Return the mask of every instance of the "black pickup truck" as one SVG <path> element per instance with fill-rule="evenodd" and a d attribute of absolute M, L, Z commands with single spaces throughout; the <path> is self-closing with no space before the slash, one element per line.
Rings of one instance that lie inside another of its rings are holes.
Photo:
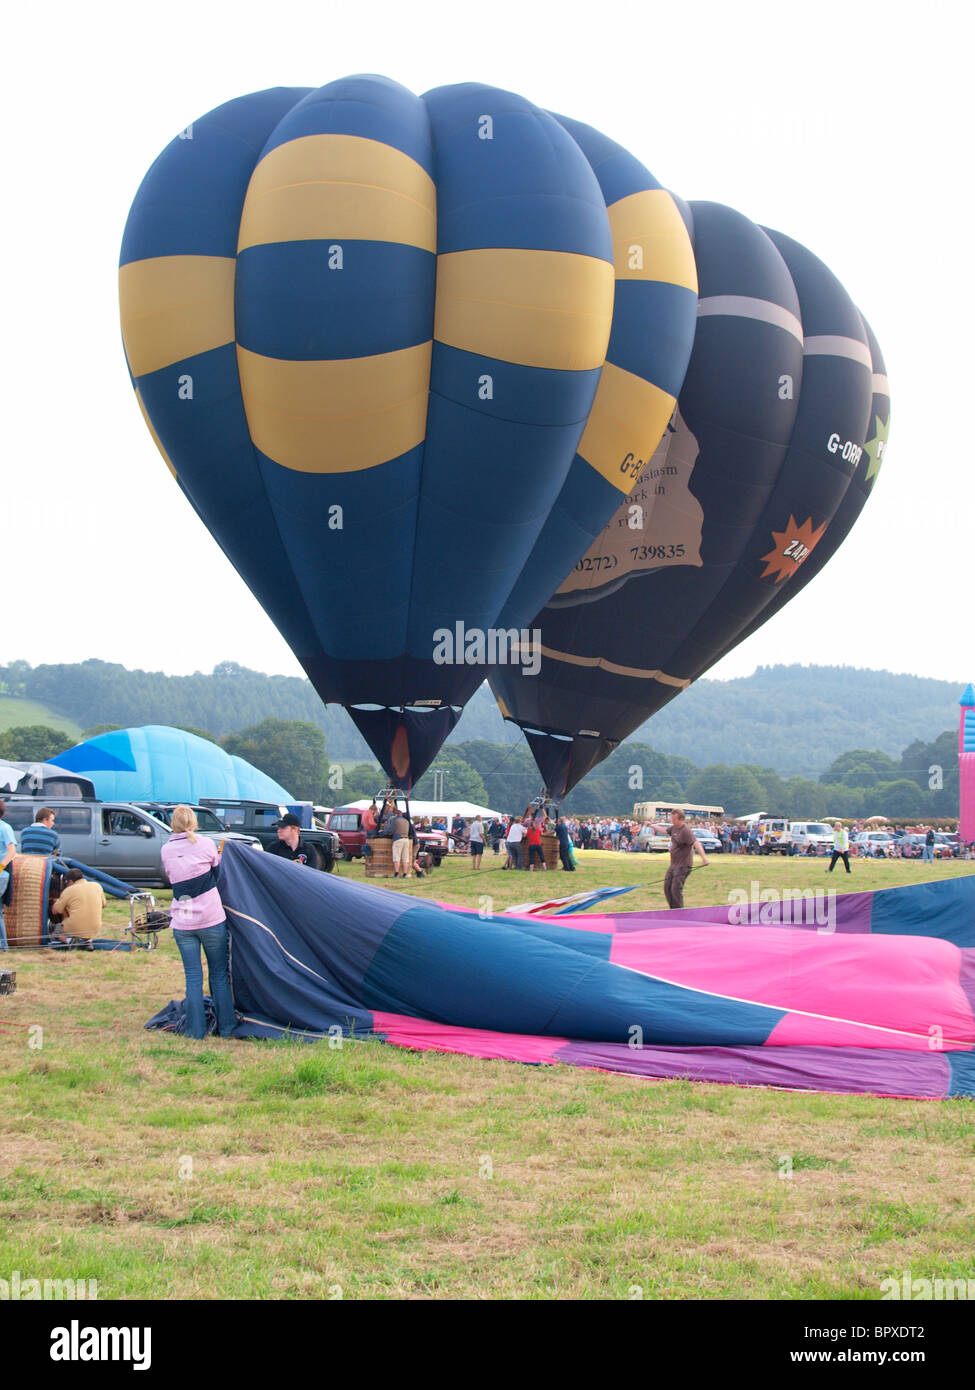
<path fill-rule="evenodd" d="M 201 803 L 214 813 L 227 830 L 253 835 L 266 847 L 278 841 L 276 822 L 287 813 L 288 807 L 261 801 L 209 798 L 200 798 Z M 338 836 L 331 831 L 314 828 L 301 828 L 300 835 L 302 840 L 315 846 L 321 858 L 321 869 L 331 873 L 337 860 L 342 857 L 342 847 Z"/>

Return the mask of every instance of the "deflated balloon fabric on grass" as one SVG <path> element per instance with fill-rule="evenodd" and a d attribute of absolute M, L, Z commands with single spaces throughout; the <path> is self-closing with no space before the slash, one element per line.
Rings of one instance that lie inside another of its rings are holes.
<path fill-rule="evenodd" d="M 232 934 L 231 973 L 241 1036 L 325 1038 L 337 1027 L 356 1039 L 374 1035 L 401 1046 L 534 1063 L 562 1063 L 647 1076 L 923 1098 L 975 1095 L 975 878 L 838 897 L 826 928 L 817 926 L 815 902 L 550 918 L 481 917 L 306 869 L 230 843 L 224 848 L 220 888 Z"/>

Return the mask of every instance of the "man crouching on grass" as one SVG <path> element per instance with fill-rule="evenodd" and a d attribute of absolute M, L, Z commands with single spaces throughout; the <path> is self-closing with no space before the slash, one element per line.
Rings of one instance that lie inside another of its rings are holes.
<path fill-rule="evenodd" d="M 664 880 L 664 892 L 669 908 L 684 908 L 683 893 L 684 884 L 691 871 L 695 851 L 700 857 L 702 867 L 707 866 L 708 860 L 702 848 L 690 828 L 686 825 L 684 811 L 674 809 L 671 813 L 671 835 L 670 865 Z"/>
<path fill-rule="evenodd" d="M 51 915 L 62 920 L 62 930 L 54 938 L 66 945 L 72 936 L 84 942 L 85 949 L 93 950 L 92 942 L 99 936 L 102 928 L 102 914 L 105 904 L 104 892 L 100 884 L 94 881 L 86 880 L 80 870 L 71 869 L 67 876 L 67 884 L 63 892 L 51 906 Z"/>

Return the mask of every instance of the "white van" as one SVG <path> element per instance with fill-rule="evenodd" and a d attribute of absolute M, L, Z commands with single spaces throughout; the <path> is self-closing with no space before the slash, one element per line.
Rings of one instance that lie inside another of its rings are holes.
<path fill-rule="evenodd" d="M 790 831 L 793 847 L 793 852 L 799 854 L 817 854 L 833 847 L 833 831 L 826 823 L 814 822 L 791 822 Z"/>
<path fill-rule="evenodd" d="M 792 841 L 790 831 L 790 823 L 783 819 L 764 818 L 759 822 L 758 831 L 758 842 L 760 853 L 765 854 L 779 853 L 784 854 L 792 854 Z"/>

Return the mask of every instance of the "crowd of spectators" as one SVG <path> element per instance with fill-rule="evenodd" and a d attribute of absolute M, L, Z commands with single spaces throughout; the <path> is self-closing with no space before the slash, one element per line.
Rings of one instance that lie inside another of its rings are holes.
<path fill-rule="evenodd" d="M 479 816 L 469 824 L 462 815 L 455 815 L 448 824 L 446 817 L 416 818 L 417 830 L 438 831 L 444 836 L 448 851 L 467 851 L 472 841 L 490 849 L 493 855 L 500 855 L 504 846 L 506 853 L 506 867 L 545 867 L 541 843 L 542 834 L 552 834 L 559 840 L 559 853 L 563 868 L 573 869 L 571 850 L 590 849 L 630 851 L 642 827 L 641 822 L 631 819 L 565 817 L 550 808 L 529 808 L 521 815 L 508 814 L 482 821 Z M 669 835 L 669 825 L 661 833 Z"/>
<path fill-rule="evenodd" d="M 532 843 L 537 830 L 558 835 L 565 868 L 572 849 L 630 852 L 647 848 L 648 837 L 654 839 L 653 849 L 665 850 L 671 826 L 649 824 L 628 818 L 560 816 L 555 811 L 528 809 L 522 816 L 507 815 L 483 822 L 477 841 L 496 856 L 506 849 L 506 867 L 530 867 L 542 860 L 540 847 L 533 854 Z M 951 857 L 975 858 L 975 846 L 962 845 L 956 832 L 935 829 L 927 825 L 885 825 L 857 820 L 844 824 L 849 833 L 850 853 L 855 858 L 915 858 L 923 860 Z M 763 839 L 763 824 L 760 820 L 741 821 L 725 819 L 687 821 L 694 833 L 712 839 L 711 849 L 730 854 L 761 854 L 767 847 Z M 470 827 L 463 816 L 455 816 L 448 826 L 446 817 L 417 819 L 417 828 L 442 832 L 448 851 L 469 852 Z M 820 840 L 801 844 L 787 839 L 788 854 L 829 856 L 832 852 L 834 822 L 822 824 L 824 832 Z"/>

